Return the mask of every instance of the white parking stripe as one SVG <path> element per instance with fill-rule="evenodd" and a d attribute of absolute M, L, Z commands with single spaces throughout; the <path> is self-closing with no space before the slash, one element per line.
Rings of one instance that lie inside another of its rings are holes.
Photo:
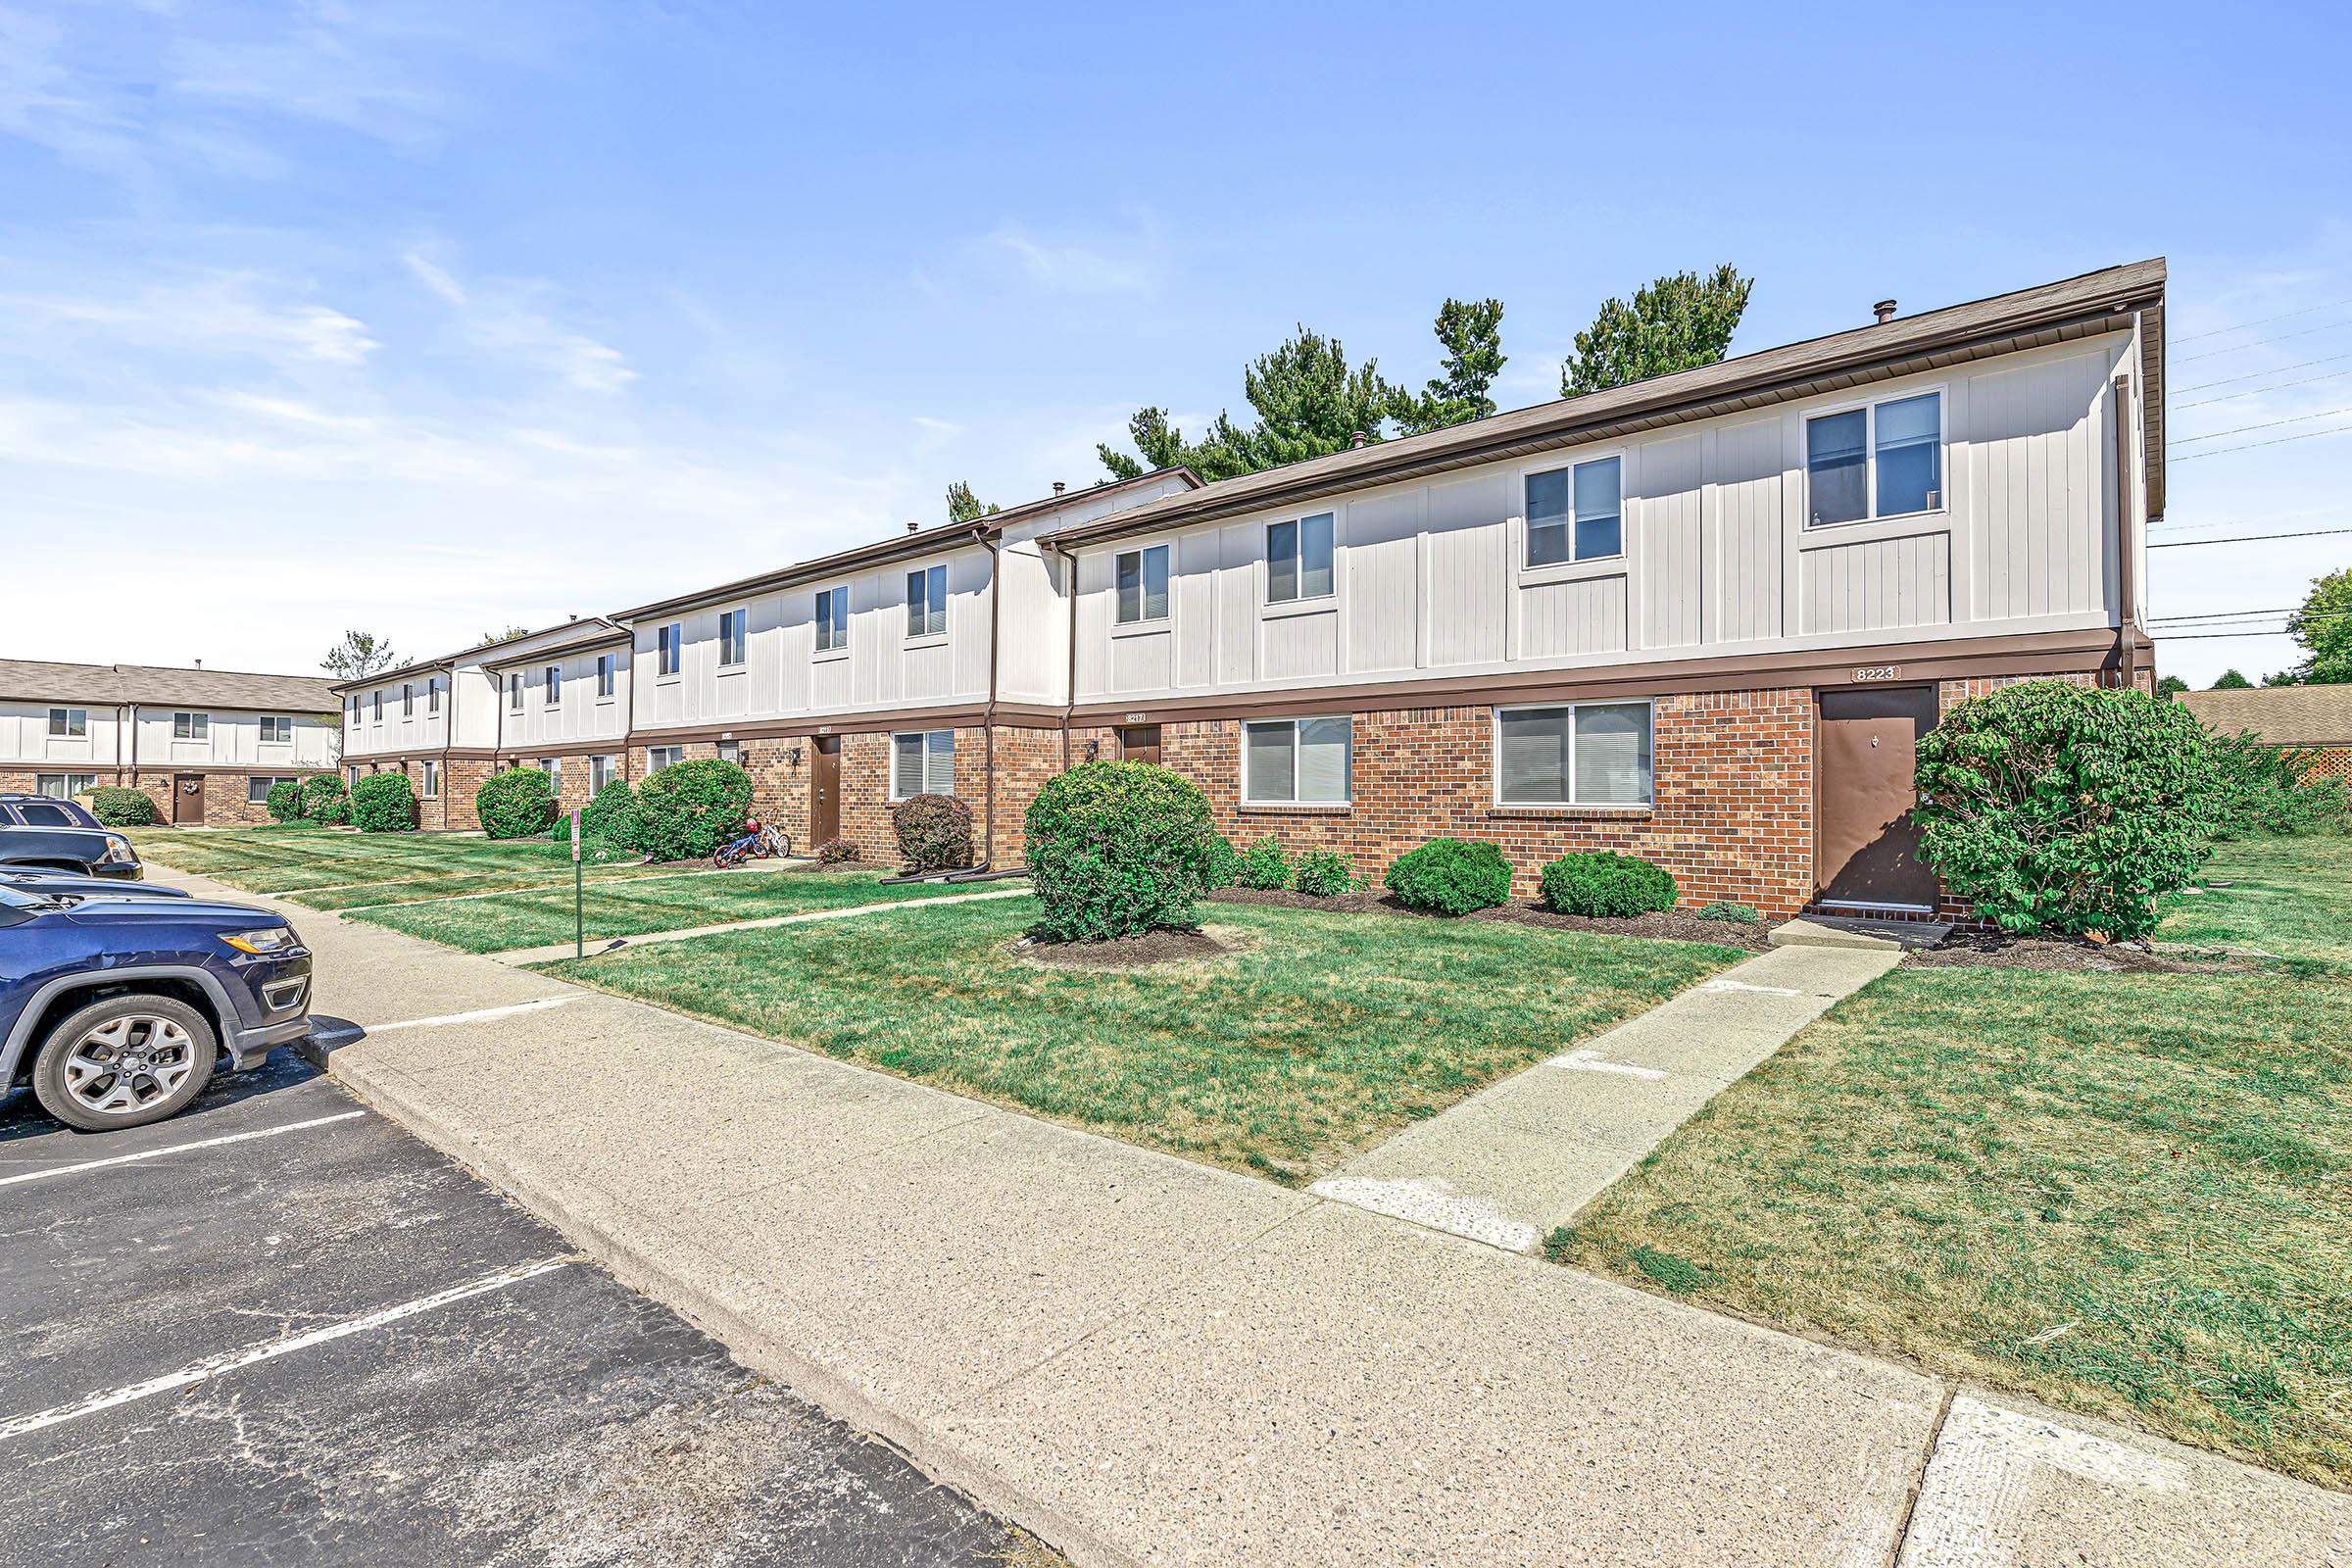
<path fill-rule="evenodd" d="M 475 1296 L 499 1291 L 563 1267 L 576 1258 L 567 1255 L 547 1259 L 439 1292 L 393 1307 L 239 1351 L 222 1352 L 162 1376 L 85 1397 L 80 1401 L 23 1416 L 0 1425 L 0 1442 L 72 1421 L 404 1319 Z"/>
<path fill-rule="evenodd" d="M 0 1187 L 164 1157 L 178 1153 L 258 1140 L 352 1119 L 368 1114 L 365 1109 L 358 1109 L 266 1129 L 238 1133 L 127 1154 L 91 1160 L 54 1168 L 0 1177 Z"/>
<path fill-rule="evenodd" d="M 387 1033 L 407 1029 L 444 1026 L 533 1011 L 564 1004 L 579 1000 L 579 994 L 569 994 L 518 1004 L 452 1014 L 431 1016 L 367 1025 L 357 1025 L 314 1032 L 314 1039 L 327 1040 Z"/>

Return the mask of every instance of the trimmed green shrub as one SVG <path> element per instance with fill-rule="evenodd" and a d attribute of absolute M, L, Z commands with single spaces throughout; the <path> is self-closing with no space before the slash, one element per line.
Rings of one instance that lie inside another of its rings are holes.
<path fill-rule="evenodd" d="M 1672 908 L 1679 893 L 1675 879 L 1664 869 L 1640 858 L 1609 851 L 1573 852 L 1544 866 L 1540 877 L 1540 899 L 1545 907 L 1555 912 L 1591 917 L 1630 918 Z"/>
<path fill-rule="evenodd" d="M 1352 890 L 1356 881 L 1351 864 L 1346 858 L 1329 851 L 1312 851 L 1301 856 L 1295 870 L 1294 887 L 1300 894 L 1315 897 L 1333 897 Z"/>
<path fill-rule="evenodd" d="M 1220 834 L 1211 833 L 1204 848 L 1203 891 L 1214 891 L 1234 887 L 1241 876 L 1242 856 L 1229 839 Z"/>
<path fill-rule="evenodd" d="M 679 860 L 710 858 L 721 844 L 737 834 L 749 810 L 752 795 L 752 778 L 739 764 L 719 759 L 695 759 L 676 763 L 653 773 L 638 786 L 635 799 L 639 847 L 653 860 Z"/>
<path fill-rule="evenodd" d="M 126 827 L 155 825 L 162 819 L 151 797 L 141 790 L 119 787 L 98 787 L 83 793 L 91 813 L 103 824 L 110 827 Z M 287 786 L 281 785 L 272 788 L 270 800 L 274 815 L 276 790 Z"/>
<path fill-rule="evenodd" d="M 2216 788 L 2215 838 L 2226 840 L 2256 833 L 2291 835 L 2344 829 L 2347 816 L 2347 787 L 2344 781 L 2305 777 L 2314 752 L 2267 745 L 2249 731 L 2234 736 L 2214 735 L 2210 742 L 2210 760 Z"/>
<path fill-rule="evenodd" d="M 1699 918 L 1743 925 L 1761 925 L 1764 917 L 1753 907 L 1733 902 L 1717 901 L 1703 906 L 1696 912 Z"/>
<path fill-rule="evenodd" d="M 1963 702 L 1919 742 L 1915 779 L 1923 853 L 1950 890 L 2006 930 L 2132 939 L 2153 931 L 2158 897 L 2187 884 L 2209 857 L 2220 786 L 2211 742 L 2188 708 L 2134 691 L 2087 688 L 2054 680 L 2033 680 Z"/>
<path fill-rule="evenodd" d="M 971 866 L 974 860 L 972 815 L 969 807 L 953 795 L 919 794 L 901 802 L 892 810 L 892 820 L 905 869 L 912 874 Z"/>
<path fill-rule="evenodd" d="M 1101 760 L 1068 769 L 1042 787 L 1026 811 L 1027 864 L 1043 911 L 1039 932 L 1055 941 L 1097 941 L 1135 935 L 1154 929 L 1189 929 L 1198 923 L 1196 905 L 1211 866 L 1213 831 L 1208 802 L 1197 784 L 1166 767 L 1137 760 Z"/>
<path fill-rule="evenodd" d="M 299 814 L 302 819 L 326 824 L 342 824 L 351 820 L 351 800 L 343 780 L 338 774 L 321 773 L 302 781 L 301 808 Z"/>
<path fill-rule="evenodd" d="M 811 853 L 819 865 L 838 865 L 857 861 L 858 852 L 854 845 L 844 838 L 836 836 L 814 846 Z"/>
<path fill-rule="evenodd" d="M 1290 888 L 1294 874 L 1291 860 L 1276 840 L 1267 838 L 1240 853 L 1235 881 L 1243 888 L 1260 891 L 1285 891 Z"/>
<path fill-rule="evenodd" d="M 362 776 L 349 790 L 349 811 L 352 822 L 363 832 L 401 832 L 414 830 L 416 819 L 414 790 L 406 772 L 379 772 Z"/>
<path fill-rule="evenodd" d="M 597 792 L 582 811 L 582 838 L 598 838 L 624 850 L 638 849 L 642 838 L 641 812 L 637 795 L 628 781 L 615 777 Z"/>
<path fill-rule="evenodd" d="M 302 782 L 298 779 L 281 779 L 270 787 L 265 800 L 266 809 L 272 821 L 283 822 L 300 818 L 303 795 Z"/>
<path fill-rule="evenodd" d="M 549 775 L 541 768 L 512 767 L 490 774 L 476 790 L 476 816 L 487 838 L 499 840 L 532 837 L 548 832 L 555 802 Z"/>
<path fill-rule="evenodd" d="M 1387 871 L 1386 885 L 1407 907 L 1454 915 L 1504 904 L 1510 896 L 1511 868 L 1498 847 L 1489 842 L 1439 838 L 1401 856 Z"/>

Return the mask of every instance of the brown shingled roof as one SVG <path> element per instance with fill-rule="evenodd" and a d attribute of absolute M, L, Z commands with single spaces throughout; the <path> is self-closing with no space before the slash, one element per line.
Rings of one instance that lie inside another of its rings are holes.
<path fill-rule="evenodd" d="M 327 712 L 340 707 L 332 683 L 322 677 L 125 664 L 93 664 L 0 659 L 0 698 L 102 706 L 130 704 L 258 711 Z"/>
<path fill-rule="evenodd" d="M 2210 727 L 2228 736 L 2250 730 L 2265 742 L 2283 747 L 2352 747 L 2352 685 L 2337 684 L 2187 692 L 2177 698 Z"/>

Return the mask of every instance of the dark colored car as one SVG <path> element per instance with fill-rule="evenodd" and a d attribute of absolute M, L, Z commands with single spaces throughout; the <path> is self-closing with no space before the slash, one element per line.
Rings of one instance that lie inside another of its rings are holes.
<path fill-rule="evenodd" d="M 103 826 L 77 803 L 13 793 L 0 794 L 0 868 L 41 869 L 133 881 L 143 878 L 143 868 L 127 836 Z"/>
<path fill-rule="evenodd" d="M 0 825 L 20 825 L 48 828 L 69 827 L 98 829 L 104 826 L 87 808 L 74 801 L 16 792 L 0 792 Z"/>
<path fill-rule="evenodd" d="M 38 894 L 66 893 L 88 897 L 97 896 L 173 898 L 189 898 L 187 890 L 161 883 L 85 876 L 79 873 L 0 865 L 0 884 Z"/>
<path fill-rule="evenodd" d="M 172 1115 L 196 1099 L 223 1057 L 232 1070 L 258 1065 L 271 1048 L 309 1032 L 312 956 L 283 918 L 256 907 L 195 899 L 35 892 L 0 883 L 0 1085 L 29 1084 L 42 1106 L 61 1121 L 86 1131 L 137 1126 Z"/>

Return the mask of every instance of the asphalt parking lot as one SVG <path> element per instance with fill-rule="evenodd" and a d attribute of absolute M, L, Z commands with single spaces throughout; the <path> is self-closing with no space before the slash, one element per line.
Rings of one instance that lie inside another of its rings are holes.
<path fill-rule="evenodd" d="M 0 1558 L 54 1567 L 151 1563 L 978 1565 L 999 1563 L 1010 1544 L 1004 1526 L 902 1459 L 735 1363 L 722 1347 L 567 1251 L 564 1240 L 283 1051 L 256 1073 L 223 1076 L 180 1118 L 122 1134 L 74 1135 L 46 1119 L 25 1093 L 0 1100 Z"/>

